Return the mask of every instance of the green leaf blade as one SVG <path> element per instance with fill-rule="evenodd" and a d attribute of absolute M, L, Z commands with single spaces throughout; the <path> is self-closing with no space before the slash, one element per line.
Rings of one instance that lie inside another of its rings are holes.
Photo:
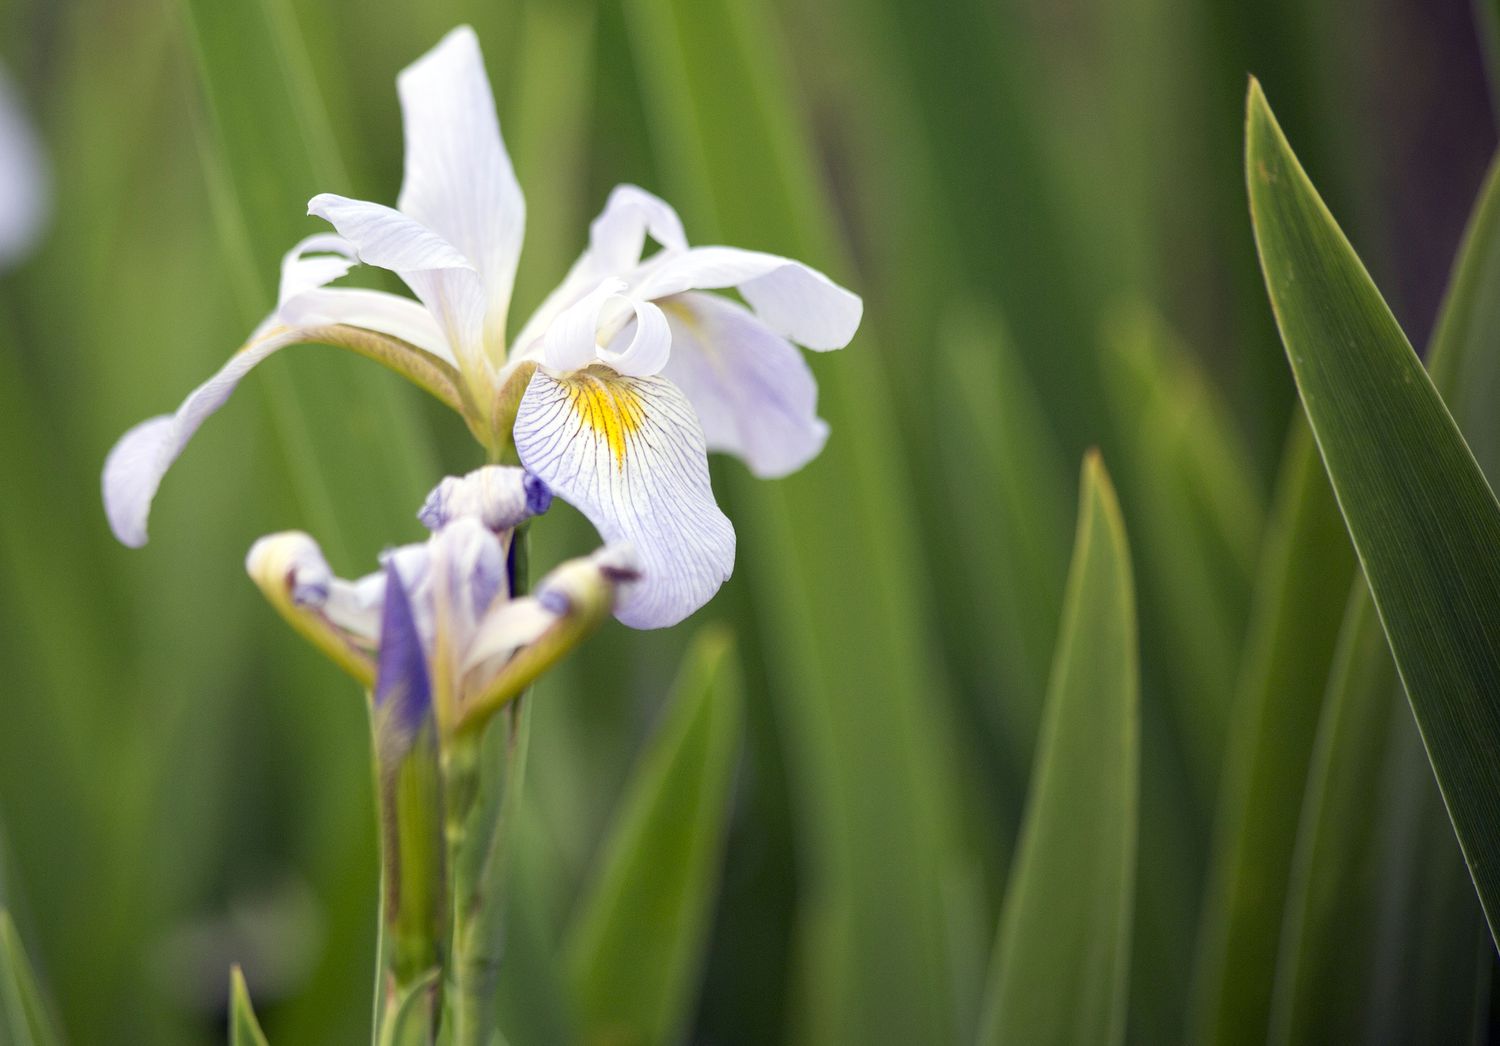
<path fill-rule="evenodd" d="M 1367 579 L 1492 930 L 1500 913 L 1500 838 L 1492 815 L 1500 796 L 1500 704 L 1500 568 L 1500 507 L 1451 416 L 1396 321 L 1290 149 L 1257 84 L 1252 82 L 1248 100 L 1246 164 L 1252 215 L 1268 290 L 1302 399 Z"/>
<path fill-rule="evenodd" d="M 1097 455 L 1091 455 L 1085 466 L 1077 535 L 1062 624 L 1022 834 L 1001 918 L 982 1043 L 1119 1043 L 1124 1035 L 1136 858 L 1139 784 L 1139 675 L 1134 590 L 1123 523 L 1112 487 Z"/>
<path fill-rule="evenodd" d="M 46 1004 L 9 911 L 0 907 L 0 1040 L 18 1046 L 59 1046 L 61 1041 L 55 1030 Z"/>
<path fill-rule="evenodd" d="M 254 1012 L 243 973 L 240 966 L 236 965 L 231 969 L 230 1038 L 231 1046 L 267 1046 L 267 1040 Z"/>
<path fill-rule="evenodd" d="M 644 1044 L 678 1041 L 686 1032 L 719 882 L 733 780 L 741 739 L 740 693 L 729 634 L 719 629 L 702 634 L 688 654 L 665 722 L 631 778 L 601 860 L 599 877 L 583 901 L 569 941 L 570 967 L 585 1043 Z"/>
<path fill-rule="evenodd" d="M 1305 422 L 1298 418 L 1288 442 L 1274 514 L 1264 554 L 1226 755 L 1209 879 L 1196 962 L 1192 1019 L 1196 1042 L 1263 1042 L 1275 971 L 1281 918 L 1311 756 L 1354 565 L 1349 540 Z"/>

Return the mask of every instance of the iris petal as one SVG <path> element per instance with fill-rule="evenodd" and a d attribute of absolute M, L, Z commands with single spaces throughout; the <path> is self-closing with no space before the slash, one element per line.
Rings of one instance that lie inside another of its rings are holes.
<path fill-rule="evenodd" d="M 775 478 L 794 472 L 819 454 L 827 439 L 828 425 L 816 414 L 817 388 L 811 371 L 799 350 L 740 305 L 716 295 L 689 292 L 663 302 L 672 333 L 672 354 L 662 374 L 683 389 L 703 427 L 708 450 L 732 453 L 744 460 L 756 477 Z"/>
<path fill-rule="evenodd" d="M 714 501 L 709 478 L 703 432 L 688 400 L 674 384 L 660 377 L 631 378 L 598 366 L 561 377 L 539 369 L 522 400 L 515 424 L 515 445 L 525 467 L 589 518 L 606 542 L 633 545 L 640 562 L 641 580 L 624 585 L 616 605 L 616 617 L 634 628 L 670 627 L 702 606 L 732 573 L 735 545 L 734 529 Z"/>

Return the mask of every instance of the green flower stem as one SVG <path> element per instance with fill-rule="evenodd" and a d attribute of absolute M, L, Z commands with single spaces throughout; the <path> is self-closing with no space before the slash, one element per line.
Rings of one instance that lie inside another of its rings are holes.
<path fill-rule="evenodd" d="M 382 859 L 382 962 L 384 985 L 380 1042 L 390 1034 L 393 1015 L 418 1009 L 425 1017 L 421 1022 L 403 1021 L 406 1025 L 420 1025 L 435 1034 L 441 1011 L 438 974 L 449 951 L 446 858 L 441 818 L 444 784 L 440 770 L 436 732 L 430 724 L 422 728 L 403 751 L 381 751 L 381 732 L 377 725 L 376 765 Z"/>
<path fill-rule="evenodd" d="M 446 823 L 449 864 L 453 874 L 452 949 L 448 1003 L 452 1046 L 488 1046 L 496 1029 L 495 1003 L 500 965 L 502 961 L 510 830 L 518 808 L 529 738 L 529 717 L 518 699 L 481 729 L 451 736 L 444 757 L 449 800 Z M 512 596 L 524 594 L 528 580 L 528 545 L 524 527 L 514 535 Z"/>

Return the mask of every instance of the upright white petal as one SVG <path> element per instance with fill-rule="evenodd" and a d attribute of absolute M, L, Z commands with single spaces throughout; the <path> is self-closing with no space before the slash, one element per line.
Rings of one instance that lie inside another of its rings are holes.
<path fill-rule="evenodd" d="M 686 398 L 673 384 L 660 377 L 630 378 L 595 367 L 561 377 L 538 370 L 520 404 L 514 431 L 516 448 L 523 464 L 558 495 L 582 511 L 608 543 L 629 543 L 639 557 L 642 578 L 623 587 L 615 615 L 632 628 L 655 628 L 673 625 L 703 605 L 732 573 L 735 544 L 733 527 L 713 500 L 702 430 Z"/>
<path fill-rule="evenodd" d="M 505 320 L 524 234 L 525 202 L 501 136 L 493 96 L 476 36 L 469 26 L 460 26 L 397 77 L 403 116 L 406 168 L 397 207 L 443 237 L 470 260 L 482 278 L 487 337 L 503 345 Z"/>
<path fill-rule="evenodd" d="M 679 216 L 666 202 L 636 186 L 623 184 L 613 190 L 603 210 L 591 223 L 589 243 L 563 280 L 527 321 L 515 340 L 512 353 L 513 357 L 540 359 L 542 339 L 559 315 L 610 278 L 622 279 L 633 274 L 639 264 L 648 234 L 662 246 L 667 254 L 686 251 L 687 243 Z"/>
<path fill-rule="evenodd" d="M 636 296 L 653 300 L 687 291 L 735 287 L 763 321 L 776 332 L 805 347 L 819 351 L 841 348 L 851 340 L 863 315 L 860 297 L 834 283 L 827 276 L 798 262 L 771 254 L 726 247 L 698 247 L 665 261 L 632 289 Z"/>
<path fill-rule="evenodd" d="M 47 171 L 40 146 L 4 71 L 0 69 L 0 269 L 13 264 L 32 247 L 44 226 L 50 206 Z"/>
<path fill-rule="evenodd" d="M 687 242 L 681 221 L 675 210 L 662 199 L 634 185 L 622 184 L 613 190 L 602 213 L 591 223 L 589 251 L 592 262 L 600 274 L 620 274 L 633 269 L 640 261 L 648 234 L 668 251 L 685 251 Z"/>
<path fill-rule="evenodd" d="M 322 193 L 309 201 L 308 212 L 331 223 L 341 236 L 354 246 L 362 262 L 395 271 L 414 291 L 441 330 L 455 357 L 477 367 L 483 357 L 486 297 L 484 285 L 472 262 L 444 237 L 413 218 L 387 206 Z"/>
<path fill-rule="evenodd" d="M 703 426 L 708 450 L 732 453 L 744 460 L 756 477 L 775 478 L 794 472 L 820 453 L 828 434 L 828 425 L 816 415 L 817 391 L 815 380 L 800 351 L 739 304 L 717 295 L 689 292 L 663 302 L 672 333 L 672 352 L 662 375 L 676 384 L 686 396 Z"/>

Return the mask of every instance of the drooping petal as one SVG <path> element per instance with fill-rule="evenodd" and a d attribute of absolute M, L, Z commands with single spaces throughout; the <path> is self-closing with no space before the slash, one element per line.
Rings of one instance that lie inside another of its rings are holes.
<path fill-rule="evenodd" d="M 736 288 L 770 329 L 807 348 L 821 351 L 842 348 L 853 338 L 863 313 L 860 297 L 836 284 L 823 274 L 796 261 L 770 254 L 727 247 L 698 247 L 665 261 L 632 289 L 636 296 L 653 300 L 691 290 Z"/>
<path fill-rule="evenodd" d="M 35 243 L 45 223 L 50 205 L 47 172 L 40 145 L 22 111 L 20 102 L 3 70 L 0 70 L 0 268 L 7 267 L 20 259 Z"/>
<path fill-rule="evenodd" d="M 432 693 L 426 656 L 406 586 L 394 563 L 388 562 L 380 632 L 376 679 L 373 698 L 376 711 L 381 718 L 378 731 L 383 745 L 408 743 L 431 713 Z"/>
<path fill-rule="evenodd" d="M 110 526 L 117 539 L 128 547 L 141 547 L 146 543 L 149 508 L 164 475 L 204 420 L 224 404 L 241 379 L 258 364 L 283 347 L 305 340 L 300 330 L 277 327 L 265 333 L 239 350 L 213 377 L 190 393 L 175 414 L 155 417 L 136 425 L 122 436 L 106 458 L 103 474 L 103 499 Z"/>
<path fill-rule="evenodd" d="M 665 201 L 633 185 L 619 185 L 612 192 L 603 210 L 591 223 L 589 243 L 561 283 L 548 296 L 528 320 L 516 337 L 512 357 L 541 359 L 543 337 L 560 314 L 596 288 L 603 279 L 628 277 L 638 265 L 648 233 L 670 254 L 687 250 L 687 243 L 678 214 Z"/>
<path fill-rule="evenodd" d="M 131 548 L 145 545 L 150 506 L 164 475 L 205 419 L 221 407 L 250 370 L 283 347 L 319 339 L 341 344 L 382 362 L 450 403 L 456 401 L 442 393 L 448 379 L 436 371 L 448 365 L 448 358 L 425 350 L 417 339 L 442 343 L 429 322 L 425 325 L 412 314 L 424 311 L 403 299 L 373 291 L 329 290 L 320 282 L 341 277 L 349 268 L 351 255 L 346 241 L 327 234 L 305 239 L 286 254 L 283 262 L 278 307 L 257 329 L 249 341 L 210 378 L 188 395 L 175 413 L 148 419 L 123 434 L 105 461 L 102 484 L 106 513 L 116 538 Z M 328 312 L 333 303 L 354 305 L 349 311 Z M 375 332 L 369 337 L 347 331 L 352 326 Z M 408 344 L 389 342 L 389 334 Z"/>
<path fill-rule="evenodd" d="M 446 477 L 431 491 L 418 514 L 419 519 L 430 531 L 436 531 L 459 518 L 469 516 L 477 518 L 492 532 L 512 529 L 529 517 L 544 513 L 551 504 L 552 495 L 544 482 L 522 469 L 509 466 L 490 465 L 473 471 L 462 477 Z"/>
<path fill-rule="evenodd" d="M 671 626 L 703 605 L 732 572 L 735 543 L 734 529 L 715 503 L 710 485 L 702 430 L 687 400 L 674 384 L 660 377 L 630 378 L 597 366 L 561 377 L 538 369 L 520 405 L 513 435 L 522 464 L 589 519 L 607 543 L 630 543 L 640 558 L 641 579 L 624 587 L 615 615 L 631 627 L 651 628 Z"/>
<path fill-rule="evenodd" d="M 475 265 L 453 243 L 421 222 L 391 207 L 324 193 L 310 200 L 307 212 L 328 221 L 355 249 L 362 262 L 395 271 L 412 289 L 436 321 L 455 356 L 474 365 L 482 358 L 486 303 L 486 291 Z"/>
<path fill-rule="evenodd" d="M 732 453 L 744 460 L 756 477 L 775 478 L 798 470 L 820 452 L 828 436 L 828 425 L 816 414 L 817 388 L 811 371 L 799 350 L 739 304 L 716 295 L 689 292 L 663 302 L 672 333 L 672 353 L 662 373 L 685 393 L 702 425 L 708 450 Z"/>
<path fill-rule="evenodd" d="M 403 115 L 406 168 L 397 207 L 443 237 L 474 265 L 481 277 L 489 337 L 503 343 L 505 320 L 526 223 L 524 199 L 502 139 L 494 102 L 477 37 L 469 26 L 460 26 L 397 77 Z"/>
<path fill-rule="evenodd" d="M 562 312 L 547 331 L 543 359 L 547 366 L 560 372 L 583 368 L 597 361 L 622 374 L 643 377 L 658 373 L 665 364 L 670 353 L 671 339 L 665 316 L 655 304 L 634 298 L 625 293 L 627 285 L 623 280 L 611 278 L 604 281 L 593 291 Z M 606 334 L 604 346 L 600 344 L 601 331 Z"/>

